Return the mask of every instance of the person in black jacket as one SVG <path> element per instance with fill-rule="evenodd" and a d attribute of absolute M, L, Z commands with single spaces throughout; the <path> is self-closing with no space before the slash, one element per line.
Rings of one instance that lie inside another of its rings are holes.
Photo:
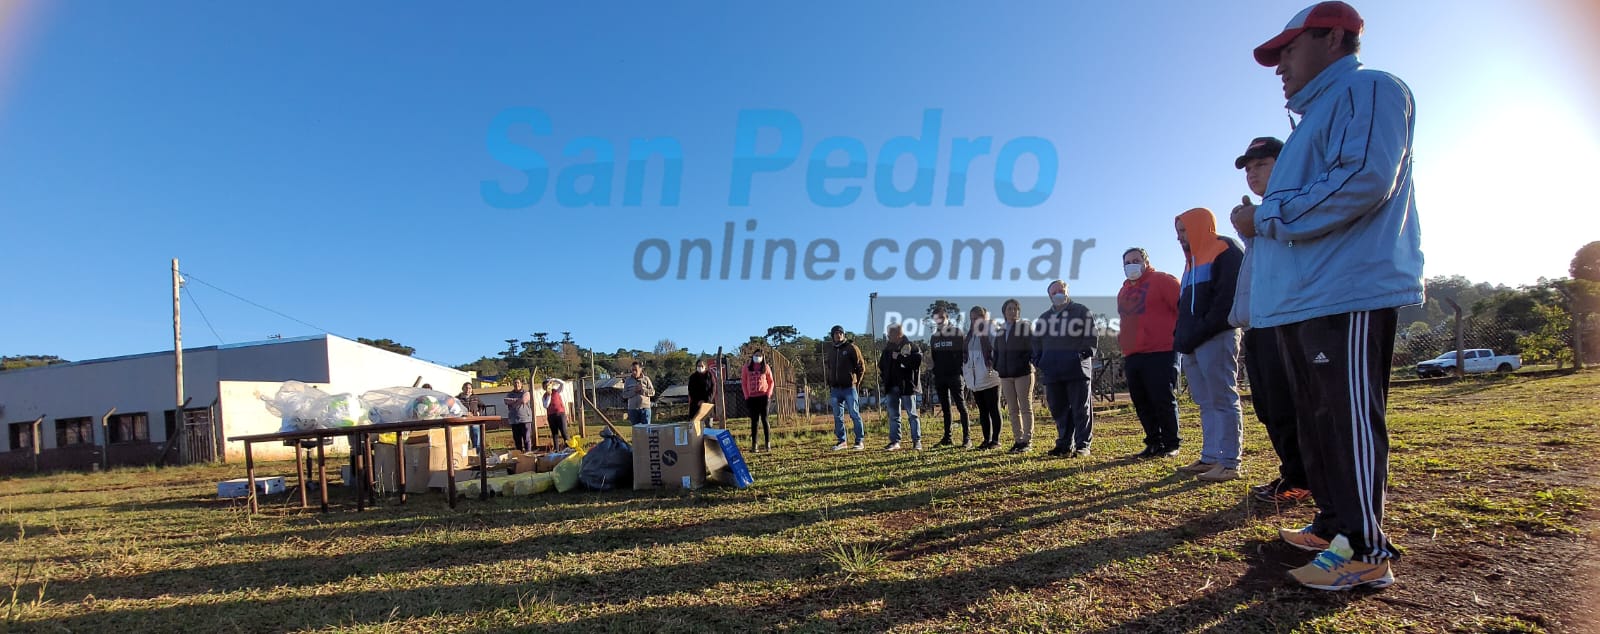
<path fill-rule="evenodd" d="M 1046 399 L 1058 432 L 1056 443 L 1048 455 L 1066 457 L 1086 457 L 1090 455 L 1093 427 L 1090 382 L 1097 341 L 1093 316 L 1085 305 L 1069 300 L 1067 283 L 1056 279 L 1046 288 L 1053 305 L 1034 324 L 1033 362 L 1038 367 L 1045 390 Z"/>
<path fill-rule="evenodd" d="M 923 356 L 917 344 L 904 336 L 902 325 L 895 324 L 888 327 L 888 339 L 880 354 L 878 365 L 884 387 L 890 422 L 889 441 L 885 451 L 897 451 L 901 449 L 901 418 L 902 410 L 909 419 L 911 439 L 915 450 L 922 451 L 920 420 L 916 401 L 921 391 L 921 369 Z"/>
<path fill-rule="evenodd" d="M 1021 308 L 1019 301 L 1013 298 L 1003 302 L 1002 311 L 1003 321 L 994 328 L 995 367 L 1001 383 L 1001 395 L 1011 419 L 1014 443 L 1007 452 L 1017 454 L 1026 452 L 1030 449 L 1034 426 L 1033 395 L 1035 384 L 1034 369 L 1031 363 L 1032 351 L 1032 336 L 1030 323 L 1020 318 Z"/>
<path fill-rule="evenodd" d="M 1188 262 L 1181 283 L 1178 318 L 1175 329 L 1174 349 L 1182 355 L 1181 364 L 1191 397 L 1201 412 L 1202 449 L 1200 459 L 1177 469 L 1203 481 L 1220 482 L 1238 478 L 1242 438 L 1242 417 L 1237 385 L 1240 332 L 1229 324 L 1228 316 L 1231 309 L 1244 250 L 1234 240 L 1217 234 L 1214 215 L 1208 209 L 1196 208 L 1177 216 L 1176 231 Z"/>
<path fill-rule="evenodd" d="M 939 305 L 932 310 L 933 329 L 930 344 L 935 393 L 938 398 L 944 421 L 944 434 L 937 446 L 952 446 L 952 404 L 959 412 L 962 431 L 963 446 L 970 447 L 968 410 L 963 396 L 964 388 L 962 368 L 966 355 L 966 340 L 960 328 L 947 319 L 946 307 Z"/>
<path fill-rule="evenodd" d="M 690 375 L 688 381 L 689 403 L 689 410 L 692 421 L 699 421 L 707 412 L 701 412 L 702 406 L 711 406 L 715 386 L 713 378 L 707 367 L 706 359 L 697 359 L 695 371 Z"/>

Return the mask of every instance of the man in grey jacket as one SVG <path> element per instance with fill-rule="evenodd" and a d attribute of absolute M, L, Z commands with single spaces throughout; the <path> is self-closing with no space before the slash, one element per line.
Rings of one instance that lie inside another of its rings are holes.
<path fill-rule="evenodd" d="M 644 375 L 642 364 L 636 360 L 630 367 L 630 375 L 623 379 L 623 394 L 628 398 L 627 409 L 629 420 L 632 425 L 651 424 L 652 399 L 657 394 L 650 378 Z"/>

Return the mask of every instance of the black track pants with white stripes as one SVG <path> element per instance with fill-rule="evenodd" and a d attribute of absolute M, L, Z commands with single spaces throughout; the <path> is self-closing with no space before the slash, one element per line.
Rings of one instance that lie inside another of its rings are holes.
<path fill-rule="evenodd" d="M 1389 442 L 1385 414 L 1397 315 L 1395 308 L 1331 315 L 1277 327 L 1281 353 L 1292 389 L 1298 421 L 1299 441 L 1310 487 L 1319 510 L 1312 531 L 1329 540 L 1341 533 L 1349 540 L 1357 560 L 1373 563 L 1400 556 L 1381 529 L 1387 479 Z"/>

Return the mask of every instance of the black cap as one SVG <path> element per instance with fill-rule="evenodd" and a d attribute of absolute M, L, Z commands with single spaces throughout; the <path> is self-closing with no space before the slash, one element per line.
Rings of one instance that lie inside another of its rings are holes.
<path fill-rule="evenodd" d="M 1252 141 L 1243 155 L 1237 158 L 1235 163 L 1236 169 L 1242 169 L 1248 160 L 1260 158 L 1277 158 L 1283 148 L 1283 142 L 1273 137 L 1259 137 Z"/>
<path fill-rule="evenodd" d="M 841 334 L 845 333 L 844 328 L 840 325 L 834 325 L 830 330 L 829 334 Z"/>

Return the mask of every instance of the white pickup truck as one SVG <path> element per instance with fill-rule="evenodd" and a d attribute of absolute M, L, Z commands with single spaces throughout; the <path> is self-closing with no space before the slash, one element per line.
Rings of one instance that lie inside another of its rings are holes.
<path fill-rule="evenodd" d="M 1491 349 L 1467 349 L 1462 352 L 1465 374 L 1496 372 L 1507 373 L 1521 368 L 1521 360 L 1519 355 L 1495 355 Z M 1456 366 L 1456 351 L 1448 351 L 1433 359 L 1419 363 L 1416 368 L 1417 375 L 1422 378 L 1446 376 L 1453 373 Z"/>

